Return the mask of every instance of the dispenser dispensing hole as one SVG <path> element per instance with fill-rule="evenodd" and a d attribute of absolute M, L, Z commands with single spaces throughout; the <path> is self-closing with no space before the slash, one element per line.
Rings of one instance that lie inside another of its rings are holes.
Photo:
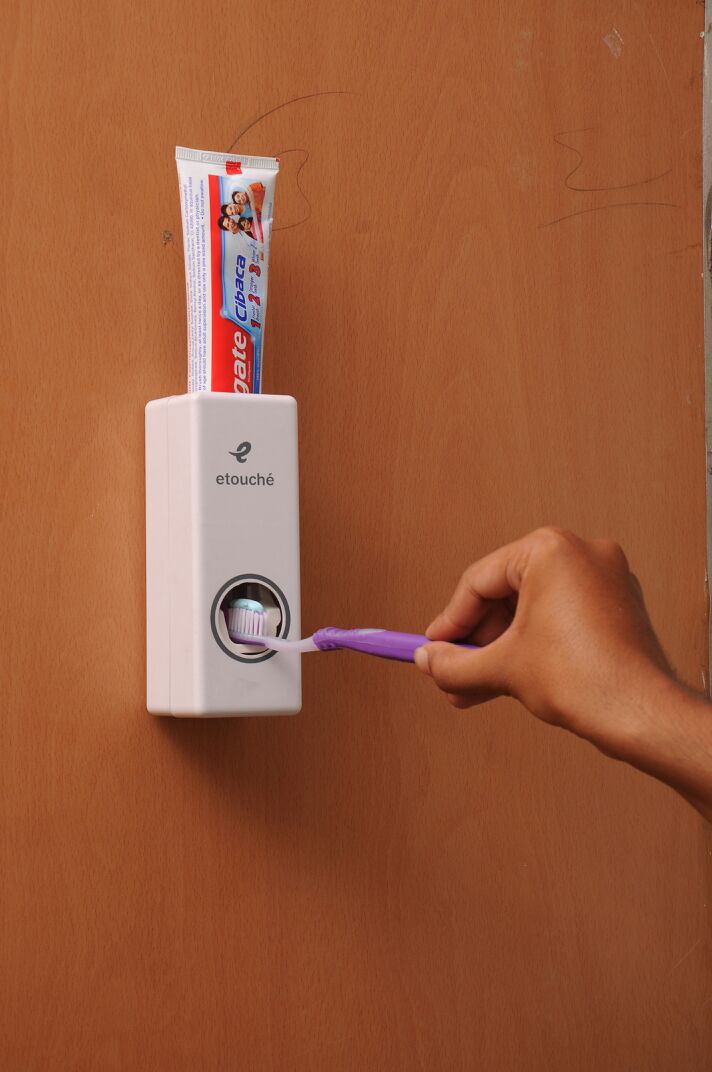
<path fill-rule="evenodd" d="M 245 574 L 232 578 L 223 585 L 214 598 L 211 610 L 211 627 L 214 638 L 223 652 L 235 660 L 247 663 L 261 662 L 273 657 L 276 653 L 264 648 L 238 644 L 231 640 L 227 625 L 230 605 L 237 599 L 253 600 L 264 608 L 264 634 L 279 637 L 288 637 L 290 620 L 289 606 L 283 592 L 273 581 L 260 575 Z"/>

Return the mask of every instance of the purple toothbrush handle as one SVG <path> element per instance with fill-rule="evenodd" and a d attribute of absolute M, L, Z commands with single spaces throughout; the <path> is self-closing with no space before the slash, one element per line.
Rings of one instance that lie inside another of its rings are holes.
<path fill-rule="evenodd" d="M 430 642 L 426 635 L 396 632 L 380 629 L 359 629 L 347 630 L 331 627 L 326 627 L 314 633 L 313 640 L 319 650 L 324 651 L 342 649 L 346 649 L 393 660 L 413 662 L 416 649 Z M 473 645 L 460 645 L 474 650 Z"/>

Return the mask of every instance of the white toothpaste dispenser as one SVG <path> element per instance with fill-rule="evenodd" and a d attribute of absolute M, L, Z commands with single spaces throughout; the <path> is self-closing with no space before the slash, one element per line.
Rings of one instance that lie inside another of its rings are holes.
<path fill-rule="evenodd" d="M 147 709 L 154 714 L 203 717 L 298 713 L 301 706 L 301 656 L 233 644 L 227 630 L 228 607 L 239 598 L 255 599 L 265 608 L 266 633 L 284 638 L 301 636 L 298 501 L 297 403 L 289 396 L 239 395 L 200 392 L 152 401 L 146 407 L 147 637 Z"/>

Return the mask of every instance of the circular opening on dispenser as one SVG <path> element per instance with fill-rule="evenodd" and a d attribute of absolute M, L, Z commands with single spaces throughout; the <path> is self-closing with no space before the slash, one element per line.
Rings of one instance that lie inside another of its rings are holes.
<path fill-rule="evenodd" d="M 211 610 L 211 627 L 214 638 L 225 654 L 238 661 L 246 663 L 261 662 L 273 657 L 276 653 L 265 648 L 239 644 L 230 639 L 228 629 L 228 611 L 233 600 L 243 598 L 259 602 L 265 610 L 265 635 L 283 637 L 288 635 L 290 620 L 289 606 L 282 590 L 270 579 L 260 575 L 244 574 L 231 579 L 222 586 L 214 598 Z"/>

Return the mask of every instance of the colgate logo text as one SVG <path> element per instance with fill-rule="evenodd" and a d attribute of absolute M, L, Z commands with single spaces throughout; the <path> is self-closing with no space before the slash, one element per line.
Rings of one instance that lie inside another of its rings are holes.
<path fill-rule="evenodd" d="M 234 332 L 232 353 L 233 359 L 233 366 L 234 388 L 235 393 L 249 393 L 247 356 L 248 338 L 244 332 L 238 330 Z"/>

